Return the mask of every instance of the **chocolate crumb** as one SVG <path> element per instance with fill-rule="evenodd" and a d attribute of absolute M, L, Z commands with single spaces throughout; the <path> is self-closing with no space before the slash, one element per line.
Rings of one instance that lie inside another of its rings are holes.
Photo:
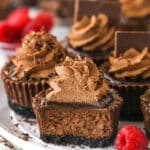
<path fill-rule="evenodd" d="M 35 125 L 36 123 L 36 121 L 34 120 L 30 120 L 27 118 L 23 118 L 22 121 L 23 121 L 30 124 L 31 125 Z"/>
<path fill-rule="evenodd" d="M 17 123 L 13 125 L 17 126 L 15 127 L 18 127 L 20 125 Z"/>
<path fill-rule="evenodd" d="M 0 143 L 2 143 L 7 147 L 11 149 L 15 149 L 13 145 L 5 139 L 1 137 L 0 138 Z"/>
<path fill-rule="evenodd" d="M 19 138 L 24 139 L 22 140 L 28 141 L 30 137 L 28 133 L 21 133 L 21 135 L 19 135 Z"/>
<path fill-rule="evenodd" d="M 13 120 L 13 118 L 14 117 L 10 116 L 10 119 Z"/>
<path fill-rule="evenodd" d="M 75 145 L 71 145 L 71 148 L 75 148 Z"/>

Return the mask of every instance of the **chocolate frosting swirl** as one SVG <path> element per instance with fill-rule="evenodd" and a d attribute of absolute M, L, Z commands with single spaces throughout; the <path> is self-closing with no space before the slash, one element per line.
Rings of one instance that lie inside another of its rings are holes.
<path fill-rule="evenodd" d="M 108 92 L 109 88 L 108 86 L 103 79 L 97 67 L 90 58 L 83 58 L 83 59 L 79 57 L 75 59 L 69 58 L 71 57 L 66 57 L 65 61 L 60 65 L 56 67 L 56 71 L 58 75 L 58 76 L 49 80 L 49 84 L 52 88 L 53 90 L 47 93 L 46 99 L 50 101 L 61 102 L 66 103 L 70 102 L 77 103 L 87 103 L 91 104 L 95 103 L 95 104 L 101 101 L 102 96 L 105 96 Z"/>
<path fill-rule="evenodd" d="M 124 16 L 126 16 L 130 18 L 140 18 L 150 15 L 150 0 L 120 0 L 120 1 L 122 5 L 122 12 Z"/>
<path fill-rule="evenodd" d="M 98 50 L 105 51 L 113 47 L 114 43 L 114 35 L 115 29 L 114 27 L 110 27 L 108 17 L 104 14 L 99 14 L 98 16 L 94 16 L 90 17 L 84 16 L 81 21 L 76 22 L 72 27 L 72 31 L 68 36 L 68 40 L 70 45 L 74 48 L 80 48 L 84 51 L 91 51 Z"/>
<path fill-rule="evenodd" d="M 18 56 L 14 57 L 12 60 L 15 66 L 13 69 L 13 76 L 18 76 L 16 77 L 20 79 L 27 78 L 46 78 L 56 73 L 54 68 L 56 64 L 58 64 L 64 60 L 65 56 L 65 51 L 61 46 L 59 42 L 57 41 L 55 37 L 49 34 L 44 32 L 45 31 L 42 31 L 38 32 L 32 32 L 24 37 L 24 38 L 22 42 L 22 46 L 21 47 L 17 49 L 18 53 Z"/>
<path fill-rule="evenodd" d="M 145 79 L 150 78 L 150 54 L 147 47 L 145 47 L 141 52 L 133 48 L 131 48 L 127 50 L 119 57 L 118 58 L 112 57 L 109 58 L 110 66 L 109 72 L 115 74 L 113 75 L 117 78 L 136 78 L 141 77 Z"/>

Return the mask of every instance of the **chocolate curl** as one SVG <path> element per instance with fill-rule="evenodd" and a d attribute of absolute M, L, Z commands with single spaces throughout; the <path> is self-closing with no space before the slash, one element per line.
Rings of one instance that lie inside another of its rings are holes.
<path fill-rule="evenodd" d="M 74 9 L 74 24 L 76 22 L 78 18 L 79 6 L 79 0 L 75 0 Z"/>

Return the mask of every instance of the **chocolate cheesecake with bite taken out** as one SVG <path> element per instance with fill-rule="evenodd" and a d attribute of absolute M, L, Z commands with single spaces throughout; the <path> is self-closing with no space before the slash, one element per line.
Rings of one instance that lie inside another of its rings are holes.
<path fill-rule="evenodd" d="M 36 96 L 33 100 L 32 106 L 36 115 L 38 126 L 39 124 L 40 135 L 41 139 L 46 142 L 51 143 L 66 145 L 66 144 L 81 145 L 86 145 L 92 147 L 102 147 L 110 145 L 113 141 L 115 137 L 118 127 L 118 122 L 120 109 L 123 101 L 119 96 L 114 90 L 110 89 L 108 85 L 103 78 L 97 67 L 90 58 L 74 58 L 66 57 L 65 61 L 60 65 L 56 66 L 56 70 L 57 76 L 49 80 L 49 84 L 51 88 L 47 89 L 36 95 Z"/>

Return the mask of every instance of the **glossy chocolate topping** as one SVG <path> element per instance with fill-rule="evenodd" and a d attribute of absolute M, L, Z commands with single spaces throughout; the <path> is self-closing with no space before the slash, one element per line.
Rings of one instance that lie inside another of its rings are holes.
<path fill-rule="evenodd" d="M 58 75 L 58 76 L 49 80 L 49 84 L 52 88 L 53 90 L 48 93 L 46 97 L 47 100 L 55 102 L 59 102 L 68 103 L 68 102 L 72 103 L 84 103 L 91 104 L 95 103 L 96 104 L 100 101 L 101 101 L 102 96 L 104 96 L 108 93 L 109 89 L 108 85 L 106 84 L 101 75 L 97 67 L 90 58 L 80 58 L 73 59 L 69 57 L 66 57 L 65 61 L 60 65 L 56 67 L 56 71 Z"/>
<path fill-rule="evenodd" d="M 61 45 L 60 44 L 56 39 L 55 37 L 42 31 L 40 32 L 32 32 L 24 37 L 23 42 L 22 40 L 22 45 L 21 47 L 17 49 L 19 55 L 11 59 L 14 65 L 12 76 L 15 76 L 20 79 L 25 78 L 47 78 L 47 77 L 52 75 L 55 74 L 55 70 L 54 68 L 56 64 L 58 64 L 64 60 L 65 56 L 65 52 Z"/>
<path fill-rule="evenodd" d="M 109 72 L 115 74 L 113 75 L 117 78 L 136 78 L 140 77 L 144 79 L 150 78 L 150 54 L 147 47 L 146 47 L 139 51 L 133 48 L 131 48 L 127 50 L 118 57 L 110 57 L 109 59 L 110 67 Z"/>
<path fill-rule="evenodd" d="M 79 21 L 75 23 L 72 27 L 72 31 L 68 36 L 69 43 L 71 46 L 72 47 L 76 49 L 76 48 L 80 48 L 84 51 L 94 51 L 96 50 L 105 51 L 113 47 L 114 45 L 114 38 L 115 28 L 111 26 L 110 26 L 108 17 L 104 14 L 99 14 L 98 16 L 94 16 L 94 15 L 90 17 L 85 16 Z"/>
<path fill-rule="evenodd" d="M 150 0 L 120 0 L 120 1 L 122 5 L 122 12 L 124 16 L 126 16 L 130 18 L 140 18 L 145 17 L 149 15 L 150 15 Z"/>

